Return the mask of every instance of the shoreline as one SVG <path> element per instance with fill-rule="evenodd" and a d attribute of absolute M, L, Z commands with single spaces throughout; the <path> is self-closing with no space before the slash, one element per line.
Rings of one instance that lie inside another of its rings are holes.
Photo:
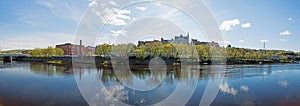
<path fill-rule="evenodd" d="M 112 64 L 119 65 L 125 64 L 134 65 L 148 65 L 151 60 L 152 59 L 145 59 L 141 60 L 141 59 L 113 57 L 114 58 L 104 57 L 23 57 L 13 61 L 22 62 L 37 62 L 49 64 L 67 65 L 78 64 L 93 64 L 99 66 L 111 66 Z M 225 60 L 217 61 L 210 61 L 212 60 L 206 61 L 196 61 L 192 59 L 178 59 L 172 58 L 170 59 L 162 58 L 164 61 L 166 65 L 171 65 L 175 66 L 177 65 L 181 65 L 182 61 L 184 64 L 193 65 L 242 65 L 247 65 L 247 64 L 251 65 L 255 65 L 260 64 L 260 65 L 265 64 L 286 64 L 299 63 L 295 61 L 280 61 L 260 60 L 239 60 L 235 61 L 231 60 L 226 60 L 226 62 L 223 61 Z"/>

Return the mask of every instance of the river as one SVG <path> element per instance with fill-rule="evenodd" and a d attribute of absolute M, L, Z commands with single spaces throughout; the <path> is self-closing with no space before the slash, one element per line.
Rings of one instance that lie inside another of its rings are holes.
<path fill-rule="evenodd" d="M 204 96 L 207 86 L 212 82 L 222 81 L 217 83 L 218 91 L 213 98 L 211 106 L 230 105 L 266 105 L 270 106 L 283 105 L 300 105 L 300 64 L 276 64 L 254 65 L 232 65 L 222 66 L 226 69 L 214 70 L 210 70 L 218 66 L 212 65 L 194 66 L 196 65 L 176 66 L 150 67 L 144 66 L 130 66 L 130 70 L 124 70 L 107 67 L 79 66 L 74 67 L 68 66 L 59 66 L 48 64 L 20 62 L 0 63 L 0 106 L 62 106 L 83 106 L 99 104 L 106 105 L 116 104 L 143 105 L 164 105 L 164 102 L 170 104 L 175 103 L 189 105 L 199 105 Z M 151 68 L 163 71 L 151 71 Z M 99 99 L 92 100 L 92 95 Z M 221 77 L 216 77 L 221 75 L 217 72 L 222 72 Z"/>

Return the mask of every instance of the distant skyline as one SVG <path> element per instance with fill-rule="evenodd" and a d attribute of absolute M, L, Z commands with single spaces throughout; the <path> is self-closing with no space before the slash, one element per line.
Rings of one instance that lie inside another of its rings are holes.
<path fill-rule="evenodd" d="M 287 1 L 283 0 L 228 0 L 224 1 L 214 0 L 203 0 L 214 14 L 219 25 L 219 30 L 222 30 L 225 43 L 237 47 L 259 49 L 263 49 L 263 42 L 266 42 L 266 47 L 269 49 L 278 49 L 300 51 L 299 41 L 300 39 L 300 0 L 291 0 Z M 85 0 L 75 0 L 69 1 L 53 0 L 49 1 L 43 0 L 0 0 L 0 37 L 1 41 L 0 50 L 20 49 L 31 49 L 37 47 L 55 46 L 57 44 L 70 43 L 74 43 L 75 37 L 75 32 L 82 16 L 89 7 L 91 8 L 103 1 Z M 201 41 L 206 40 L 201 31 L 196 30 L 192 21 L 187 21 L 189 19 L 177 10 L 167 6 L 140 4 L 136 4 L 122 10 L 122 13 L 115 15 L 112 20 L 109 20 L 108 24 L 100 34 L 97 43 L 113 43 L 117 36 L 126 34 L 126 30 L 120 30 L 122 25 L 131 24 L 127 29 L 138 29 L 134 24 L 138 25 L 141 23 L 135 23 L 135 21 L 144 19 L 141 17 L 149 17 L 151 16 L 162 17 L 176 23 L 179 26 L 170 27 L 170 31 L 173 29 L 183 29 L 163 36 L 163 30 L 153 29 L 158 31 L 156 35 L 169 39 L 181 33 L 184 35 L 189 31 L 191 38 L 195 38 Z M 128 35 L 133 34 L 137 34 L 139 30 L 128 32 Z M 152 34 L 154 30 L 149 30 L 148 33 L 145 29 L 144 34 Z M 163 20 L 156 20 L 157 24 Z M 167 25 L 174 25 L 171 23 L 164 23 Z M 115 5 L 113 1 L 108 3 Z M 144 39 L 153 39 L 151 37 Z M 92 43 L 84 45 L 91 45 Z M 133 42 L 137 41 L 129 41 Z"/>

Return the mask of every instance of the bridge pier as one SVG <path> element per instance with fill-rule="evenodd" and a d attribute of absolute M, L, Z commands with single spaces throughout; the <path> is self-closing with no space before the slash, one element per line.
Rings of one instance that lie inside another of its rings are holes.
<path fill-rule="evenodd" d="M 10 61 L 12 64 L 13 60 L 12 56 L 10 56 L 10 57 Z"/>

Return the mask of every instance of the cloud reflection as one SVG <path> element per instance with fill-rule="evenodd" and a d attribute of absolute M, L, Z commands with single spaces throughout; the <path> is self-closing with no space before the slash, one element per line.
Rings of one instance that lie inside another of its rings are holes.
<path fill-rule="evenodd" d="M 224 83 L 219 85 L 219 90 L 220 88 L 221 92 L 226 93 L 233 95 L 236 95 L 237 94 L 237 90 L 232 87 L 230 88 L 229 84 L 226 82 Z"/>
<path fill-rule="evenodd" d="M 288 86 L 288 82 L 286 81 L 280 80 L 282 81 L 278 81 L 278 84 L 282 87 L 287 87 Z"/>
<path fill-rule="evenodd" d="M 128 91 L 126 91 L 124 86 L 117 85 L 115 86 L 111 86 L 107 88 L 102 88 L 101 90 L 105 96 L 105 100 L 108 101 L 121 101 L 128 100 Z"/>
<path fill-rule="evenodd" d="M 249 87 L 245 85 L 241 85 L 240 88 L 241 91 L 245 91 L 245 92 L 249 91 Z"/>

